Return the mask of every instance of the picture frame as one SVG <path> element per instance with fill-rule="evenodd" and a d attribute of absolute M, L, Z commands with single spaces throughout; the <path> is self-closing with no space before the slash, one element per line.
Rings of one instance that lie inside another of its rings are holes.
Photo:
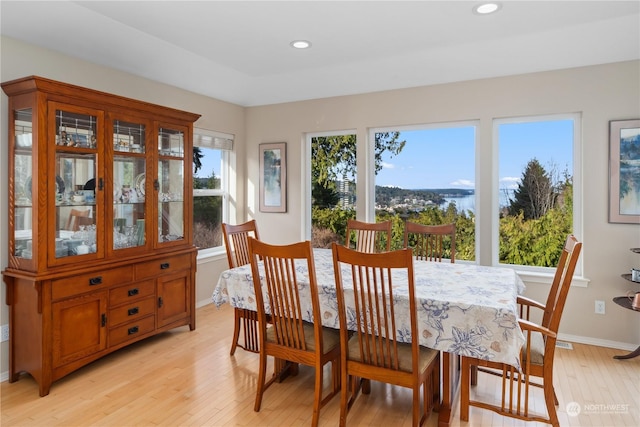
<path fill-rule="evenodd" d="M 610 147 L 609 170 L 609 223 L 640 224 L 640 174 L 640 118 L 631 120 L 622 120 L 610 121 L 610 136 L 609 141 Z"/>
<path fill-rule="evenodd" d="M 287 182 L 286 143 L 281 142 L 279 143 L 263 143 L 259 145 L 259 172 L 260 176 L 259 199 L 260 212 L 274 212 L 283 213 L 287 211 Z"/>

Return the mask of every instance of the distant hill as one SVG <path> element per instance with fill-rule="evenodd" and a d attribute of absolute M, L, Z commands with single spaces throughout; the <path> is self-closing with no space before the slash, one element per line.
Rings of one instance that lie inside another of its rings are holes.
<path fill-rule="evenodd" d="M 462 197 L 474 194 L 474 190 L 453 188 L 443 189 L 405 189 L 397 187 L 380 186 L 376 186 L 376 202 L 380 205 L 391 205 L 395 201 L 409 199 L 414 199 L 426 201 L 430 201 L 438 205 L 444 203 L 444 197 Z"/>

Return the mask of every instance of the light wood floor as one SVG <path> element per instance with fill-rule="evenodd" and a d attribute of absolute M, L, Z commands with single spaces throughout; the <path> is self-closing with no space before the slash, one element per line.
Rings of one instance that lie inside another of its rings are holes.
<path fill-rule="evenodd" d="M 253 412 L 256 385 L 258 356 L 238 349 L 235 356 L 229 357 L 229 351 L 233 313 L 229 305 L 219 309 L 209 305 L 197 310 L 197 330 L 190 332 L 186 326 L 151 338 L 121 350 L 89 365 L 54 383 L 48 396 L 39 398 L 37 385 L 30 376 L 23 376 L 15 383 L 2 382 L 1 387 L 1 426 L 156 426 L 263 426 L 310 425 L 313 394 L 313 371 L 301 365 L 299 375 L 273 385 L 266 391 L 260 413 Z M 612 356 L 626 352 L 574 343 L 574 350 L 557 349 L 555 386 L 560 404 L 558 409 L 561 426 L 640 426 L 640 358 L 623 361 L 612 360 Z M 348 418 L 349 425 L 411 426 L 411 400 L 407 390 L 374 382 L 370 396 L 360 396 Z M 469 423 L 459 421 L 459 408 L 455 409 L 453 426 L 522 426 L 533 427 L 544 424 L 522 422 L 502 417 L 478 408 L 471 408 Z M 320 426 L 337 426 L 339 417 L 339 397 L 335 397 L 320 413 Z M 476 392 L 498 394 L 498 383 L 487 375 L 481 375 Z M 568 416 L 566 407 L 569 402 L 576 402 L 582 410 L 578 416 Z M 437 414 L 433 413 L 428 421 L 427 426 L 437 426 Z M 535 406 L 543 409 L 542 397 L 536 397 Z M 328 383 L 328 367 L 324 373 Z"/>

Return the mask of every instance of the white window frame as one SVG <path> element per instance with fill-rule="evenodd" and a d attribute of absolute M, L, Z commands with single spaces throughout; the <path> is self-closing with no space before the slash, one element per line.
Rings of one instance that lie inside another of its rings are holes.
<path fill-rule="evenodd" d="M 230 176 L 234 135 L 230 134 L 198 128 L 194 128 L 194 146 L 221 150 L 220 189 L 193 189 L 193 197 L 218 196 L 222 197 L 222 211 L 221 222 L 228 222 L 230 207 Z M 200 249 L 197 256 L 198 260 L 215 256 L 226 253 L 223 240 L 220 245 L 215 247 Z"/>
<path fill-rule="evenodd" d="M 579 241 L 583 241 L 583 204 L 582 200 L 583 188 L 583 176 L 582 153 L 583 148 L 582 135 L 582 113 L 559 113 L 555 114 L 499 118 L 493 119 L 492 160 L 494 166 L 492 170 L 492 187 L 490 192 L 492 199 L 491 226 L 491 257 L 492 265 L 512 268 L 516 269 L 523 280 L 529 283 L 539 283 L 550 284 L 553 278 L 555 267 L 542 267 L 506 264 L 500 263 L 499 258 L 499 142 L 499 126 L 505 124 L 530 123 L 534 122 L 568 120 L 573 120 L 573 173 L 572 177 L 573 183 L 573 233 Z M 573 286 L 586 287 L 589 281 L 583 277 L 583 257 L 579 257 L 573 282 Z"/>
<path fill-rule="evenodd" d="M 301 169 L 301 183 L 304 183 L 301 187 L 302 198 L 304 206 L 304 217 L 300 227 L 302 227 L 301 234 L 307 240 L 311 240 L 312 220 L 312 197 L 311 168 L 311 149 L 312 139 L 318 137 L 342 136 L 347 135 L 356 135 L 357 152 L 357 156 L 359 156 L 357 132 L 354 128 L 350 130 L 344 130 L 320 132 L 308 133 L 304 135 L 303 148 L 301 152 L 302 157 L 301 161 L 304 166 Z M 357 159 L 357 165 L 356 181 L 359 171 L 359 157 Z M 369 201 L 365 199 L 365 204 Z"/>

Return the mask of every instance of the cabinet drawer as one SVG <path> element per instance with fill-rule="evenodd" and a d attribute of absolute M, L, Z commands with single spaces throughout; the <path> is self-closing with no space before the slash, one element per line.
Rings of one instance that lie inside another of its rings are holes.
<path fill-rule="evenodd" d="M 154 295 L 147 298 L 129 303 L 114 309 L 109 310 L 109 325 L 114 326 L 126 322 L 136 320 L 155 313 L 156 300 Z"/>
<path fill-rule="evenodd" d="M 100 271 L 54 280 L 52 283 L 52 297 L 54 300 L 104 288 L 114 285 L 124 284 L 133 280 L 133 270 L 132 265 L 120 268 Z"/>
<path fill-rule="evenodd" d="M 137 320 L 112 329 L 109 332 L 109 346 L 114 346 L 129 340 L 132 340 L 153 331 L 155 328 L 155 316 L 148 316 L 148 317 Z"/>
<path fill-rule="evenodd" d="M 192 255 L 188 254 L 177 256 L 172 257 L 168 256 L 165 258 L 160 258 L 156 260 L 135 265 L 135 269 L 136 279 L 141 279 L 154 277 L 171 273 L 177 271 L 189 268 L 191 265 L 191 259 Z"/>
<path fill-rule="evenodd" d="M 115 306 L 155 295 L 155 282 L 151 279 L 146 281 L 131 283 L 125 286 L 121 286 L 111 290 L 109 294 L 109 302 L 111 307 Z"/>

